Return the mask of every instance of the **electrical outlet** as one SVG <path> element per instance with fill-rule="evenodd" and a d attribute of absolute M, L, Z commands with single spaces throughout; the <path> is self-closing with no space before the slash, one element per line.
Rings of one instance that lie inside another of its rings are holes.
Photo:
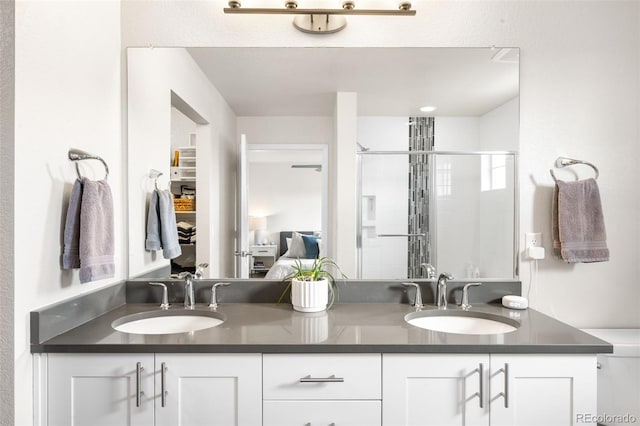
<path fill-rule="evenodd" d="M 542 233 L 525 233 L 525 259 L 534 260 L 539 260 L 544 259 L 545 255 L 545 251 L 542 245 Z"/>
<path fill-rule="evenodd" d="M 525 233 L 525 249 L 531 247 L 541 247 L 542 245 L 542 234 L 540 233 Z"/>

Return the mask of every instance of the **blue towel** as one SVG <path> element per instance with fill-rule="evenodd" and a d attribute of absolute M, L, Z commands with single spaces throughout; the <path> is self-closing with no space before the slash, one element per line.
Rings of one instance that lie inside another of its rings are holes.
<path fill-rule="evenodd" d="M 112 193 L 106 180 L 92 181 L 84 178 L 82 182 L 82 200 L 80 210 L 80 227 L 79 244 L 80 266 L 80 282 L 83 283 L 113 277 L 115 272 L 114 253 L 114 235 L 113 204 Z"/>

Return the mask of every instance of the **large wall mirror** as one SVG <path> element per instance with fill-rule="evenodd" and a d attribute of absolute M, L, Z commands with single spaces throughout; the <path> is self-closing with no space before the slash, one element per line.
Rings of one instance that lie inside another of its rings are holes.
<path fill-rule="evenodd" d="M 127 71 L 129 208 L 129 274 L 132 279 L 172 265 L 174 270 L 208 262 L 205 275 L 212 278 L 242 277 L 237 256 L 260 248 L 260 258 L 250 256 L 246 263 L 253 277 L 263 277 L 286 252 L 286 236 L 296 232 L 314 236 L 322 242 L 322 253 L 335 258 L 350 276 L 370 279 L 425 278 L 431 266 L 461 278 L 494 279 L 517 279 L 517 160 L 519 124 L 519 50 L 513 48 L 161 48 L 128 48 Z M 176 214 L 184 247 L 182 257 L 171 261 L 144 248 L 149 198 L 155 187 L 171 190 L 182 205 Z M 254 154 L 241 156 L 240 140 L 244 138 Z M 242 191 L 253 201 L 242 214 Z M 151 170 L 163 173 L 157 180 Z"/>

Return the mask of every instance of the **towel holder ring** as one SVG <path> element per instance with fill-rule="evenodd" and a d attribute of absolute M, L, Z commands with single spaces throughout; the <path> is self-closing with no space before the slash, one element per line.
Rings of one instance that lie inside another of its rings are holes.
<path fill-rule="evenodd" d="M 150 169 L 149 176 L 152 179 L 154 179 L 154 186 L 157 191 L 158 189 L 158 181 L 159 177 L 163 175 L 163 173 L 155 169 Z"/>
<path fill-rule="evenodd" d="M 589 162 L 581 160 L 564 157 L 558 157 L 553 165 L 557 168 L 561 168 L 578 164 L 586 165 L 592 168 L 595 172 L 595 179 L 597 180 L 599 176 L 599 171 L 597 167 L 593 164 Z M 553 169 L 550 169 L 550 173 L 555 182 L 557 182 L 557 179 L 554 173 Z"/>
<path fill-rule="evenodd" d="M 104 180 L 106 180 L 109 174 L 109 169 L 107 164 L 102 158 L 98 156 L 75 148 L 71 148 L 68 152 L 68 158 L 75 163 L 76 172 L 79 180 L 80 178 L 80 181 L 83 177 L 80 172 L 78 162 L 83 160 L 92 159 L 100 161 L 103 165 L 105 169 L 105 175 Z"/>

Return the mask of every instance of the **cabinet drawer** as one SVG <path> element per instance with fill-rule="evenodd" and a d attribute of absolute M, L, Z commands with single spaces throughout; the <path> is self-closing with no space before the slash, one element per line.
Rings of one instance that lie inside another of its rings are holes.
<path fill-rule="evenodd" d="M 288 399 L 292 400 L 307 399 L 381 399 L 381 354 L 296 354 L 294 355 L 263 355 L 263 393 L 264 399 Z"/>
<path fill-rule="evenodd" d="M 275 256 L 276 254 L 276 248 L 274 247 L 268 246 L 253 246 L 251 250 L 253 256 Z"/>
<path fill-rule="evenodd" d="M 381 426 L 381 401 L 265 401 L 263 405 L 263 426 L 287 426 L 320 425 L 359 426 Z"/>

